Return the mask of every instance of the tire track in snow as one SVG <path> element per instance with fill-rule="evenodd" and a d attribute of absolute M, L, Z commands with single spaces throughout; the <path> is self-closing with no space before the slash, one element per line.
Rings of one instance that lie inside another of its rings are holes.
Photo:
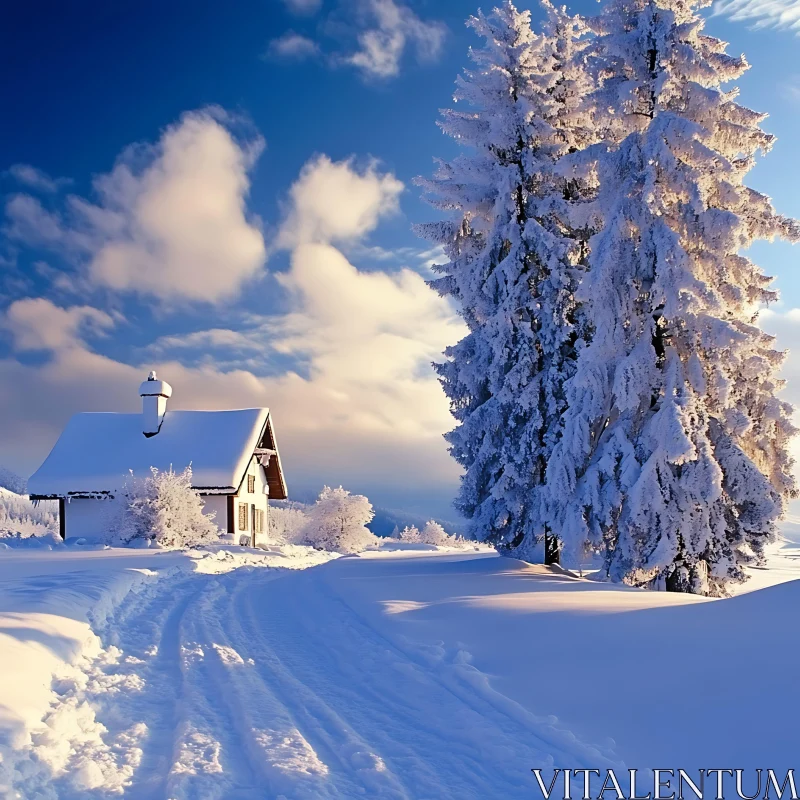
<path fill-rule="evenodd" d="M 183 679 L 183 693 L 180 704 L 180 717 L 174 731 L 174 745 L 169 766 L 162 776 L 164 793 L 142 795 L 142 800 L 146 797 L 193 798 L 224 798 L 232 800 L 263 798 L 255 768 L 242 745 L 236 717 L 227 705 L 224 669 L 220 669 L 213 642 L 207 639 L 203 619 L 211 613 L 224 593 L 218 578 L 206 579 L 202 592 L 196 595 L 182 618 L 179 634 L 180 663 Z"/>
<path fill-rule="evenodd" d="M 83 800 L 122 795 L 134 799 L 317 800 L 364 797 L 388 800 L 444 800 L 448 798 L 529 798 L 534 790 L 529 769 L 567 763 L 601 766 L 602 755 L 490 688 L 487 677 L 458 657 L 446 657 L 443 648 L 432 654 L 413 643 L 396 645 L 341 599 L 322 573 L 244 568 L 224 575 L 199 574 L 154 582 L 119 610 L 114 640 L 122 655 L 90 665 L 85 695 L 106 731 L 100 744 L 105 764 L 133 765 L 133 778 L 78 788 L 65 774 L 52 783 L 58 800 Z M 135 676 L 143 687 L 131 692 Z M 146 735 L 130 736 L 146 726 Z"/>
<path fill-rule="evenodd" d="M 237 719 L 243 746 L 249 749 L 253 763 L 259 767 L 265 783 L 272 792 L 266 796 L 316 799 L 367 796 L 402 800 L 408 797 L 395 777 L 387 772 L 380 758 L 312 695 L 306 695 L 300 707 L 287 705 L 283 685 L 275 680 L 273 672 L 262 668 L 264 653 L 257 634 L 253 636 L 240 625 L 234 599 L 247 583 L 228 578 L 224 581 L 228 590 L 224 603 L 215 604 L 214 612 L 202 615 L 206 641 L 212 641 L 219 663 L 226 665 L 225 700 Z M 313 726 L 304 725 L 300 718 L 308 716 L 309 708 L 316 712 Z"/>
<path fill-rule="evenodd" d="M 378 634 L 328 591 L 312 573 L 272 587 L 253 581 L 238 586 L 235 617 L 245 629 L 247 646 L 266 682 L 277 686 L 282 701 L 293 710 L 306 738 L 312 740 L 325 730 L 327 718 L 335 718 L 379 754 L 392 773 L 403 776 L 407 795 L 416 798 L 476 797 L 529 797 L 532 790 L 530 766 L 550 766 L 562 753 L 515 718 L 495 708 L 480 697 L 468 700 Z"/>
<path fill-rule="evenodd" d="M 144 689 L 139 698 L 129 698 L 129 715 L 143 717 L 149 733 L 143 742 L 142 760 L 134 776 L 133 787 L 126 791 L 131 797 L 141 793 L 142 797 L 159 787 L 163 789 L 162 775 L 169 765 L 171 756 L 176 744 L 174 735 L 183 689 L 183 676 L 180 663 L 180 628 L 184 615 L 202 589 L 199 585 L 190 589 L 190 580 L 172 587 L 172 595 L 180 598 L 165 610 L 160 608 L 166 593 L 161 591 L 147 604 L 136 610 L 139 619 L 152 609 L 156 611 L 156 620 L 143 624 L 144 630 L 134 623 L 131 631 L 140 642 L 139 654 L 133 657 L 147 666 L 143 669 Z M 157 631 L 157 644 L 147 643 L 146 629 Z M 123 639 L 119 640 L 123 650 L 133 653 L 133 648 Z"/>

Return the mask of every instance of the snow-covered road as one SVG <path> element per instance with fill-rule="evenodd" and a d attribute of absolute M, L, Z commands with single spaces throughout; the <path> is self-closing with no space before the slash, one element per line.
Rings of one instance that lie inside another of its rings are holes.
<path fill-rule="evenodd" d="M 117 619 L 115 645 L 86 669 L 86 684 L 77 693 L 96 710 L 96 721 L 107 730 L 89 747 L 79 748 L 51 786 L 59 798 L 104 796 L 115 789 L 132 798 L 374 798 L 530 797 L 531 767 L 582 760 L 575 741 L 511 703 L 497 703 L 468 680 L 456 680 L 451 669 L 438 670 L 384 638 L 313 573 L 243 569 L 224 575 L 192 575 L 156 584 L 155 589 L 129 605 Z M 62 702 L 74 705 L 77 685 L 67 685 Z"/>
<path fill-rule="evenodd" d="M 782 583 L 722 602 L 601 584 L 483 552 L 378 552 L 326 561 L 330 556 L 300 548 L 269 554 L 196 553 L 193 569 L 181 564 L 181 554 L 53 553 L 51 558 L 7 557 L 21 579 L 0 585 L 0 636 L 11 635 L 33 670 L 46 652 L 64 651 L 44 718 L 35 714 L 42 692 L 32 693 L 25 725 L 3 746 L 4 702 L 21 720 L 26 709 L 0 690 L 0 797 L 33 800 L 271 798 L 515 799 L 538 796 L 530 770 L 534 767 L 707 767 L 709 763 L 781 767 L 793 760 L 792 720 L 800 701 L 791 648 L 771 666 L 769 684 L 741 679 L 763 667 L 763 649 L 742 647 L 742 642 L 778 641 L 794 617 L 800 593 L 796 547 L 780 558 Z M 136 584 L 88 619 L 101 635 L 80 644 L 85 598 L 106 598 L 135 565 Z M 696 711 L 696 697 L 686 686 L 702 687 L 705 724 L 683 725 Z M 670 658 L 660 657 L 666 642 L 681 643 Z M 82 654 L 72 657 L 61 641 L 74 641 Z M 73 623 L 59 622 L 58 609 Z"/>

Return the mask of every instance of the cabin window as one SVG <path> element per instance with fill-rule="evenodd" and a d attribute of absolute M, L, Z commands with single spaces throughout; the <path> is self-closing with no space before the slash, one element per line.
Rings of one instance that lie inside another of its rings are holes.
<path fill-rule="evenodd" d="M 255 492 L 255 475 L 247 475 L 247 491 L 251 494 Z"/>
<path fill-rule="evenodd" d="M 238 529 L 241 531 L 246 531 L 248 528 L 248 507 L 246 503 L 239 503 L 238 508 Z"/>
<path fill-rule="evenodd" d="M 263 533 L 264 531 L 265 512 L 262 510 L 255 510 L 254 522 L 255 528 L 255 533 Z"/>

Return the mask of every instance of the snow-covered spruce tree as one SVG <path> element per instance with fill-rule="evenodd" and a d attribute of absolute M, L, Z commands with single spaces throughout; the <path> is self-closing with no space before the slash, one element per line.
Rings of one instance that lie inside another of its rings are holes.
<path fill-rule="evenodd" d="M 117 497 L 120 508 L 115 538 L 126 544 L 138 540 L 150 540 L 164 547 L 181 548 L 213 543 L 219 540 L 220 532 L 212 516 L 204 514 L 202 497 L 192 489 L 192 473 L 190 465 L 178 474 L 172 470 L 162 471 L 152 467 L 150 476 L 145 477 L 131 476 L 123 486 Z"/>
<path fill-rule="evenodd" d="M 764 545 L 773 539 L 784 501 L 795 492 L 787 443 L 792 434 L 791 407 L 776 397 L 782 383 L 776 378 L 783 356 L 755 323 L 759 306 L 776 298 L 761 270 L 740 252 L 753 241 L 781 236 L 796 241 L 800 235 L 797 223 L 776 214 L 767 198 L 742 184 L 757 152 L 769 150 L 773 138 L 759 128 L 764 116 L 738 105 L 735 93 L 720 88 L 747 70 L 745 59 L 727 56 L 724 43 L 705 34 L 698 10 L 707 3 L 690 0 L 611 0 L 602 15 L 589 22 L 596 34 L 592 67 L 601 84 L 594 98 L 597 117 L 611 144 L 597 161 L 601 189 L 595 206 L 604 225 L 592 239 L 589 270 L 578 294 L 590 311 L 593 336 L 568 387 L 564 432 L 547 471 L 552 506 L 568 549 L 595 548 L 605 553 L 608 577 L 630 583 L 715 595 L 725 594 L 728 584 L 745 580 L 744 566 L 762 558 Z"/>
<path fill-rule="evenodd" d="M 571 225 L 572 212 L 587 193 L 585 182 L 560 177 L 553 168 L 560 157 L 591 140 L 578 113 L 589 88 L 585 70 L 580 69 L 582 23 L 548 4 L 545 35 L 533 35 L 529 15 L 506 2 L 489 14 L 470 18 L 467 23 L 486 43 L 469 54 L 475 66 L 458 78 L 454 99 L 469 104 L 469 111 L 443 110 L 439 126 L 469 150 L 448 163 L 440 162 L 433 179 L 417 179 L 432 206 L 455 215 L 453 220 L 416 226 L 419 235 L 444 247 L 449 262 L 433 268 L 442 276 L 430 283 L 441 295 L 455 300 L 470 331 L 466 337 L 445 351 L 446 361 L 435 365 L 458 426 L 446 436 L 453 456 L 465 469 L 456 507 L 470 519 L 474 536 L 526 557 L 545 539 L 545 561 L 558 560 L 558 543 L 538 499 L 564 407 L 563 381 L 572 374 L 578 338 L 574 295 L 585 255 L 586 232 Z"/>
<path fill-rule="evenodd" d="M 307 522 L 302 535 L 304 543 L 317 548 L 344 553 L 358 552 L 375 543 L 377 539 L 366 526 L 374 516 L 372 505 L 365 496 L 353 495 L 342 487 L 332 488 L 325 486 L 315 504 L 306 510 Z"/>

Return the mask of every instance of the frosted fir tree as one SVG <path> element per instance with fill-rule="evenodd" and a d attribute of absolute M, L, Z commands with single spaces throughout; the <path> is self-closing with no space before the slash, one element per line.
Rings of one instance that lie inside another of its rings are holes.
<path fill-rule="evenodd" d="M 421 536 L 420 531 L 417 527 L 412 525 L 413 526 L 406 526 L 403 530 L 399 532 L 398 537 L 399 541 L 406 543 L 421 543 Z"/>
<path fill-rule="evenodd" d="M 161 471 L 151 466 L 151 475 L 144 477 L 131 475 L 117 495 L 119 507 L 115 538 L 126 544 L 139 540 L 153 542 L 164 547 L 173 548 L 189 547 L 218 542 L 221 531 L 214 521 L 214 516 L 203 513 L 203 500 L 192 487 L 192 470 L 188 465 L 183 471 L 174 473 L 173 469 Z"/>
<path fill-rule="evenodd" d="M 452 220 L 416 226 L 418 234 L 444 247 L 449 262 L 433 268 L 442 276 L 430 283 L 441 295 L 455 300 L 470 330 L 466 337 L 445 351 L 446 361 L 435 366 L 458 424 L 447 436 L 452 455 L 466 470 L 455 506 L 471 520 L 474 535 L 523 556 L 530 556 L 544 537 L 546 562 L 558 560 L 558 544 L 538 498 L 565 406 L 563 384 L 572 373 L 580 334 L 574 295 L 585 256 L 588 232 L 573 223 L 575 212 L 591 185 L 578 179 L 561 177 L 554 168 L 560 157 L 592 140 L 579 112 L 589 88 L 585 70 L 580 69 L 582 24 L 546 3 L 546 34 L 536 37 L 530 27 L 530 14 L 506 2 L 490 14 L 470 18 L 467 24 L 486 41 L 483 48 L 469 51 L 474 66 L 458 78 L 454 99 L 468 103 L 469 111 L 443 110 L 440 128 L 469 150 L 448 163 L 440 162 L 433 179 L 417 179 L 432 206 L 451 213 Z"/>
<path fill-rule="evenodd" d="M 602 84 L 594 97 L 597 124 L 612 144 L 602 153 L 595 147 L 576 159 L 595 160 L 601 187 L 595 208 L 604 226 L 591 240 L 590 268 L 578 294 L 590 312 L 593 340 L 580 354 L 577 371 L 568 386 L 564 432 L 547 470 L 551 507 L 569 550 L 595 549 L 605 553 L 608 577 L 630 583 L 715 595 L 725 594 L 730 583 L 745 580 L 744 566 L 761 560 L 786 501 L 795 491 L 787 445 L 793 432 L 790 406 L 776 396 L 782 384 L 777 375 L 784 356 L 757 326 L 758 307 L 775 299 L 768 277 L 741 251 L 758 239 L 800 239 L 798 224 L 774 212 L 770 200 L 742 183 L 758 152 L 768 152 L 774 139 L 759 128 L 764 116 L 736 103 L 736 92 L 720 88 L 747 70 L 746 60 L 725 54 L 725 43 L 704 34 L 699 9 L 706 3 L 689 0 L 611 0 L 604 13 L 589 22 L 596 34 L 592 69 Z"/>
<path fill-rule="evenodd" d="M 352 494 L 341 487 L 333 488 L 325 486 L 315 504 L 306 510 L 307 522 L 302 535 L 303 541 L 307 544 L 321 549 L 343 553 L 351 553 L 358 552 L 376 543 L 376 538 L 366 526 L 374 517 L 373 506 L 365 496 Z"/>

